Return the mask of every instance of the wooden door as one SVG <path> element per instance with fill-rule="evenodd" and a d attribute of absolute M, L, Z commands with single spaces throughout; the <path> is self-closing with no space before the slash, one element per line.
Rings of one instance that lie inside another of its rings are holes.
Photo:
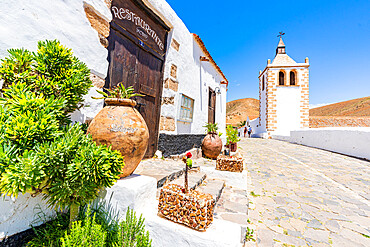
<path fill-rule="evenodd" d="M 215 91 L 210 88 L 209 89 L 208 107 L 208 123 L 215 123 L 215 114 L 216 100 L 216 96 Z"/>
<path fill-rule="evenodd" d="M 115 88 L 120 82 L 126 87 L 133 86 L 136 92 L 144 95 L 145 96 L 133 98 L 138 102 L 137 108 L 145 120 L 149 130 L 149 141 L 147 151 L 145 157 L 152 157 L 157 149 L 157 145 L 159 132 L 159 124 L 162 89 L 163 85 L 162 80 L 162 72 L 164 60 L 162 60 L 138 46 L 131 40 L 116 30 L 112 28 L 110 34 L 108 51 L 109 49 L 109 68 L 105 88 Z"/>
<path fill-rule="evenodd" d="M 134 99 L 138 102 L 137 108 L 145 120 L 149 130 L 149 143 L 145 157 L 152 157 L 157 149 L 159 130 L 160 111 L 163 82 L 163 72 L 167 43 L 167 36 L 170 29 L 151 9 L 146 6 L 142 0 L 113 0 L 111 6 L 112 20 L 110 24 L 110 34 L 108 38 L 109 43 L 108 50 L 108 57 L 109 65 L 108 74 L 106 81 L 105 88 L 115 88 L 120 82 L 126 87 L 133 86 L 136 92 L 145 95 Z"/>

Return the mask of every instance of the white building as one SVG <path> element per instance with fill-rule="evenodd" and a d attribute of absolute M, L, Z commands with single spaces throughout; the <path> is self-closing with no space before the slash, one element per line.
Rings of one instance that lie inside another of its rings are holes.
<path fill-rule="evenodd" d="M 72 115 L 72 120 L 82 122 L 90 122 L 103 106 L 103 102 L 90 99 L 96 94 L 96 89 L 104 87 L 113 87 L 122 82 L 127 86 L 134 86 L 135 90 L 146 96 L 135 99 L 141 104 L 137 107 L 148 124 L 150 132 L 150 140 L 146 156 L 151 158 L 158 147 L 158 141 L 162 149 L 172 148 L 172 152 L 182 152 L 199 145 L 205 130 L 204 126 L 206 122 L 217 122 L 221 133 L 225 133 L 226 117 L 226 94 L 228 81 L 205 47 L 199 36 L 192 34 L 170 6 L 165 0 L 46 0 L 2 1 L 0 11 L 0 28 L 2 35 L 0 39 L 0 58 L 7 56 L 7 49 L 23 47 L 32 50 L 36 50 L 38 40 L 57 39 L 63 44 L 72 49 L 75 55 L 91 69 L 91 76 L 94 86 L 85 97 L 86 107 Z"/>
<path fill-rule="evenodd" d="M 272 63 L 268 60 L 267 65 L 263 71 L 259 74 L 259 90 L 260 110 L 259 117 L 251 122 L 252 132 L 254 136 L 267 138 L 273 135 L 289 135 L 291 130 L 297 130 L 309 127 L 309 62 L 307 57 L 304 63 L 297 63 L 285 53 L 285 45 L 281 37 L 276 51 L 276 55 Z"/>

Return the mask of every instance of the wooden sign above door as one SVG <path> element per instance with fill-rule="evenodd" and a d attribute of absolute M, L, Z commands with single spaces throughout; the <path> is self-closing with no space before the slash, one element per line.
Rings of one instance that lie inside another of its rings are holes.
<path fill-rule="evenodd" d="M 166 48 L 166 35 L 169 28 L 152 12 L 139 0 L 113 0 L 111 9 L 113 20 L 111 20 L 124 29 L 161 55 L 164 55 Z M 153 19 L 154 15 L 157 18 Z M 159 20 L 156 22 L 155 20 Z"/>

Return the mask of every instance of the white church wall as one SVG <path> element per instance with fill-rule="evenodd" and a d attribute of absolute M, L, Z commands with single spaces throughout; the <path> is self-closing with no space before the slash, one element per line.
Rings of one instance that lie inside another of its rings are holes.
<path fill-rule="evenodd" d="M 261 120 L 258 125 L 259 125 L 259 129 L 263 132 L 267 131 L 266 130 L 266 100 L 267 91 L 266 91 L 268 86 L 267 77 L 267 71 L 266 71 L 261 78 L 260 89 L 260 101 L 261 99 L 260 108 L 260 116 Z M 263 91 L 262 89 L 262 84 L 261 86 L 262 80 L 263 77 L 264 79 L 264 84 L 265 82 L 264 89 Z"/>
<path fill-rule="evenodd" d="M 299 87 L 277 87 L 276 96 L 276 102 L 277 124 L 277 129 L 273 134 L 282 134 L 288 135 L 291 130 L 300 129 L 300 105 L 301 93 Z"/>
<path fill-rule="evenodd" d="M 327 150 L 365 159 L 370 160 L 370 151 L 369 147 L 370 139 L 370 128 L 366 127 L 331 127 L 329 128 L 323 128 L 296 130 L 290 132 L 290 136 L 271 136 L 276 139 L 287 141 L 308 146 Z"/>

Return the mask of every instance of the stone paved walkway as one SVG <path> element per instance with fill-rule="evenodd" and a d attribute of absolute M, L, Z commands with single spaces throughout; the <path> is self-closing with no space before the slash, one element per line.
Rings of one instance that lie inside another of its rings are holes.
<path fill-rule="evenodd" d="M 246 159 L 249 172 L 249 184 L 248 195 L 251 202 L 248 217 L 256 229 L 256 242 L 247 242 L 247 246 L 338 246 L 343 247 L 370 246 L 370 162 L 365 161 L 317 149 L 275 140 L 253 139 L 243 139 L 239 144 L 241 152 Z"/>

